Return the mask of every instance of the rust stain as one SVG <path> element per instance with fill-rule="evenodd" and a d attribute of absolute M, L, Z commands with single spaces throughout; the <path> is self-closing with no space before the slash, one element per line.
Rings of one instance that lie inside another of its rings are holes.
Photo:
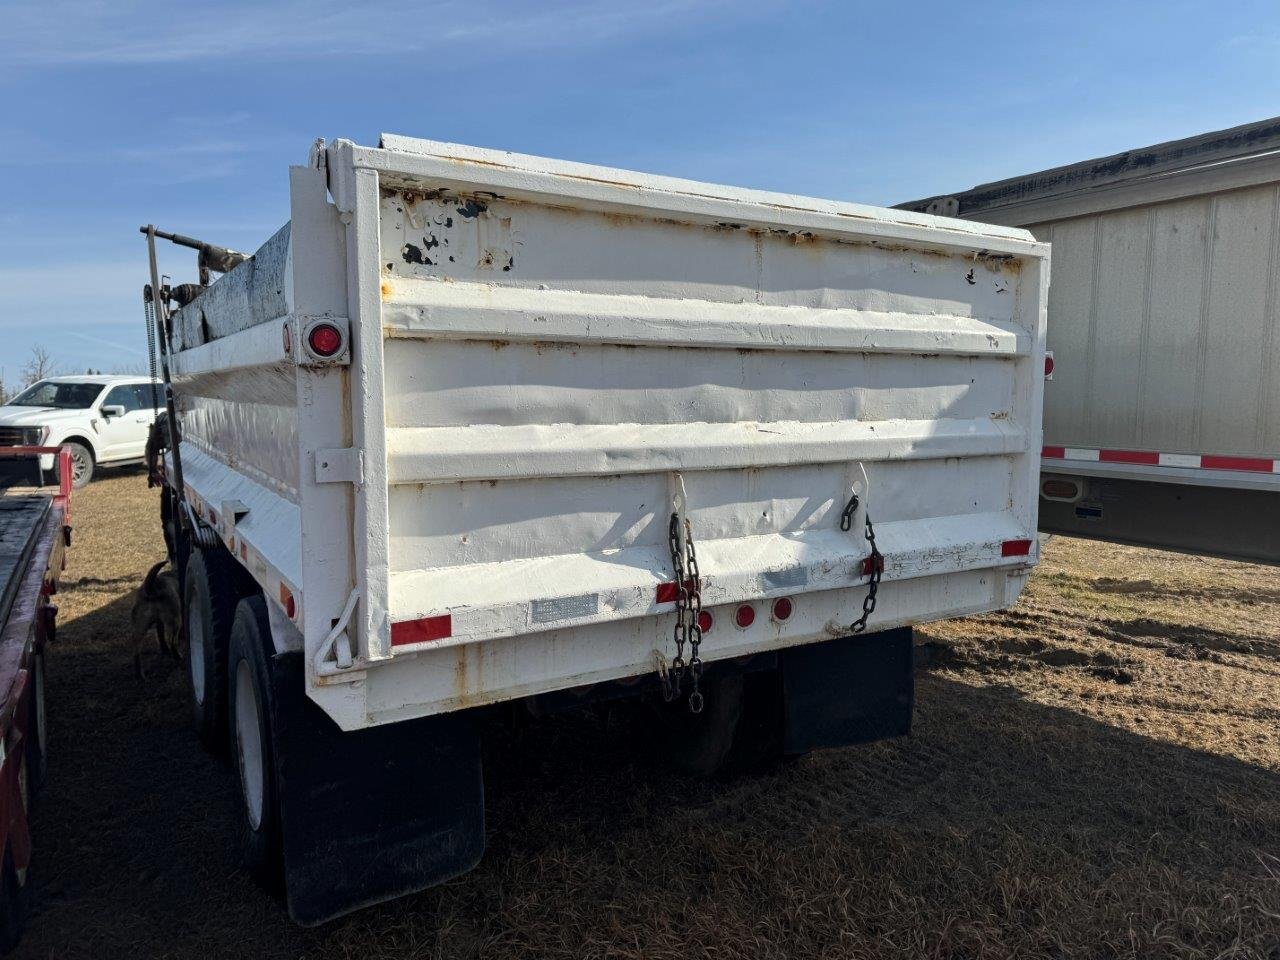
<path fill-rule="evenodd" d="M 393 290 L 392 284 L 384 280 L 380 286 L 380 290 L 382 298 L 388 298 L 392 296 Z"/>

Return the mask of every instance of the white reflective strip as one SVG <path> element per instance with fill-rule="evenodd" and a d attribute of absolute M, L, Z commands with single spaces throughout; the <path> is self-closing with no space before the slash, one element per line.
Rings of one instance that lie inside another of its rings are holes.
<path fill-rule="evenodd" d="M 1064 459 L 1073 460 L 1099 461 L 1099 451 L 1074 448 L 1065 448 L 1064 453 Z"/>
<path fill-rule="evenodd" d="M 1160 466 L 1195 468 L 1201 468 L 1201 457 L 1198 455 L 1172 454 L 1160 453 L 1158 462 Z"/>
<path fill-rule="evenodd" d="M 1273 473 L 1280 473 L 1280 460 L 1274 460 L 1272 470 Z"/>

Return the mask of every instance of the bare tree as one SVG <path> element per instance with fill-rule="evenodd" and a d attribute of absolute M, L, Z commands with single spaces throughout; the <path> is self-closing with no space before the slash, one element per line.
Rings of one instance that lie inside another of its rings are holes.
<path fill-rule="evenodd" d="M 24 387 L 29 386 L 53 374 L 56 364 L 49 352 L 41 345 L 37 344 L 32 347 L 30 357 L 22 369 L 21 377 Z"/>

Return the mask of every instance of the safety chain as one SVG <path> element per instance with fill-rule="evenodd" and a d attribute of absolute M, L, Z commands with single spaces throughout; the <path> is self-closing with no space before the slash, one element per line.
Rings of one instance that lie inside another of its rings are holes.
<path fill-rule="evenodd" d="M 858 634 L 865 631 L 870 616 L 875 610 L 878 588 L 882 576 L 884 564 L 883 556 L 878 549 L 873 525 L 868 514 L 864 514 L 865 536 L 871 550 L 870 555 L 864 563 L 869 569 L 868 591 L 863 601 L 862 615 L 851 625 L 851 633 Z M 840 523 L 840 530 L 847 533 L 852 527 L 852 522 L 860 501 L 858 495 L 854 492 L 842 513 Z"/>
<path fill-rule="evenodd" d="M 676 653 L 667 671 L 660 675 L 664 700 L 671 702 L 680 696 L 684 677 L 688 676 L 692 684 L 688 699 L 689 711 L 694 714 L 702 713 L 704 698 L 699 688 L 703 665 L 698 655 L 703 633 L 698 622 L 702 607 L 700 593 L 700 575 L 689 521 L 685 518 L 683 544 L 681 542 L 681 522 L 678 512 L 673 512 L 669 524 L 669 548 L 676 580 L 677 617 L 673 628 Z M 684 656 L 686 641 L 689 647 L 690 657 L 686 664 Z"/>

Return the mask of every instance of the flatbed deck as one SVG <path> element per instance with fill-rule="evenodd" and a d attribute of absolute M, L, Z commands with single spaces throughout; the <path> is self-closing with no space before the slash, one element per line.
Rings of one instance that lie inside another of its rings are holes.
<path fill-rule="evenodd" d="M 52 494 L 10 492 L 0 496 L 0 625 L 7 621 L 16 595 L 23 580 L 23 575 L 33 550 L 52 508 L 53 498 Z"/>

